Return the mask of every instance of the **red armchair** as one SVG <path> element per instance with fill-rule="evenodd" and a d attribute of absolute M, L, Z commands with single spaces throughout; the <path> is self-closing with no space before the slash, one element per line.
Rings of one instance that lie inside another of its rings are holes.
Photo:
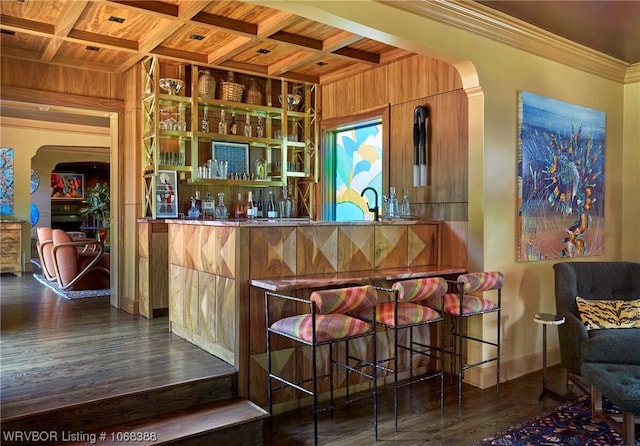
<path fill-rule="evenodd" d="M 74 241 L 65 231 L 55 228 L 52 232 L 52 247 L 51 252 L 56 279 L 60 288 L 72 290 L 80 290 L 110 288 L 110 254 L 105 252 L 103 243 L 96 240 L 85 239 Z"/>

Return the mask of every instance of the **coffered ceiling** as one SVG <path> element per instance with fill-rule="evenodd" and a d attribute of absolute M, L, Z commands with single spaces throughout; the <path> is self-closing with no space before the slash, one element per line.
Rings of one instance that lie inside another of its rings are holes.
<path fill-rule="evenodd" d="M 113 73 L 123 73 L 147 55 L 156 55 L 168 59 L 224 69 L 323 84 L 409 56 L 407 51 L 343 29 L 266 6 L 268 2 L 251 3 L 235 0 L 0 0 L 0 50 L 3 56 L 71 67 L 84 67 L 94 70 Z M 621 63 L 640 63 L 640 0 L 622 1 L 484 1 L 414 0 L 394 1 L 377 0 L 382 3 L 414 10 L 447 4 L 462 9 L 468 5 L 477 5 L 471 15 L 478 15 L 477 7 L 483 7 L 481 14 L 499 14 L 492 21 L 512 17 L 608 55 Z M 4 104 L 0 111 L 6 117 L 13 109 Z M 517 27 L 517 21 L 508 25 Z"/>
<path fill-rule="evenodd" d="M 233 70 L 318 83 L 350 73 L 366 70 L 407 55 L 405 51 L 334 27 L 315 22 L 283 11 L 233 0 L 195 1 L 174 0 L 150 1 L 4 0 L 0 2 L 1 39 L 2 53 L 7 56 L 69 66 L 81 66 L 100 71 L 123 73 L 147 54 L 160 56 L 164 58 Z"/>

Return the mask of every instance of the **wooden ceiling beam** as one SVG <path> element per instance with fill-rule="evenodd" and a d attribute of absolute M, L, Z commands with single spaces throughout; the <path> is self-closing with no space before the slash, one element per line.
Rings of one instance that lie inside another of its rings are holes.
<path fill-rule="evenodd" d="M 206 54 L 195 53 L 162 46 L 157 46 L 151 53 L 151 54 L 174 60 L 185 63 L 197 63 L 206 64 L 208 63 L 208 59 Z"/>
<path fill-rule="evenodd" d="M 323 43 L 321 40 L 306 37 L 282 31 L 278 31 L 268 37 L 268 40 L 273 40 L 295 46 L 301 49 L 305 50 L 322 51 Z"/>
<path fill-rule="evenodd" d="M 33 21 L 31 20 L 0 14 L 0 27 L 5 30 L 28 33 L 29 34 L 45 37 L 52 37 L 55 33 L 55 26 L 47 23 Z"/>
<path fill-rule="evenodd" d="M 326 52 L 332 52 L 357 42 L 364 39 L 362 36 L 359 36 L 347 31 L 341 31 L 335 35 L 324 40 L 322 50 Z"/>
<path fill-rule="evenodd" d="M 246 22 L 203 12 L 199 12 L 191 18 L 191 23 L 200 25 L 204 24 L 225 31 L 230 31 L 234 34 L 238 34 L 247 37 L 251 37 L 253 38 L 257 37 L 258 31 L 257 25 Z"/>
<path fill-rule="evenodd" d="M 110 3 L 131 9 L 138 12 L 145 12 L 163 18 L 172 18 L 179 19 L 179 6 L 165 2 L 148 0 L 139 1 L 133 0 L 106 0 L 105 3 Z"/>
<path fill-rule="evenodd" d="M 113 49 L 115 50 L 131 52 L 139 52 L 139 46 L 137 41 L 130 40 L 83 31 L 74 29 L 70 31 L 66 39 L 67 40 L 74 41 L 78 43 Z"/>
<path fill-rule="evenodd" d="M 370 64 L 375 65 L 379 65 L 380 61 L 380 57 L 378 54 L 355 49 L 346 47 L 335 50 L 331 54 L 339 56 L 356 61 Z"/>
<path fill-rule="evenodd" d="M 66 2 L 60 14 L 61 19 L 55 26 L 55 37 L 48 41 L 41 55 L 41 59 L 44 61 L 51 61 L 55 56 L 58 50 L 62 45 L 64 41 L 61 37 L 66 37 L 82 14 L 89 1 L 75 1 L 73 2 Z"/>

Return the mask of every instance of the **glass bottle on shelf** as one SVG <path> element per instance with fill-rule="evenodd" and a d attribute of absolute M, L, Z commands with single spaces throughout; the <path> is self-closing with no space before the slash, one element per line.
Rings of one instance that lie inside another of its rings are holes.
<path fill-rule="evenodd" d="M 249 113 L 247 113 L 245 119 L 245 123 L 243 131 L 244 131 L 244 136 L 247 137 L 251 137 L 252 135 L 252 130 Z"/>
<path fill-rule="evenodd" d="M 226 219 L 228 216 L 228 212 L 226 207 L 224 203 L 224 193 L 220 192 L 219 194 L 218 192 L 218 204 L 217 204 L 215 213 L 216 219 Z"/>
<path fill-rule="evenodd" d="M 411 214 L 410 206 L 409 195 L 408 189 L 404 189 L 402 202 L 401 211 L 401 215 L 404 216 L 410 216 Z"/>
<path fill-rule="evenodd" d="M 390 218 L 395 218 L 399 216 L 398 201 L 395 190 L 395 186 L 391 186 L 387 211 L 387 216 Z"/>
<path fill-rule="evenodd" d="M 238 133 L 238 124 L 236 120 L 235 112 L 232 112 L 231 119 L 231 121 L 229 125 L 229 134 L 233 135 L 237 135 Z"/>
<path fill-rule="evenodd" d="M 203 113 L 203 118 L 201 124 L 201 131 L 204 133 L 209 133 L 209 126 L 208 109 L 209 108 L 205 107 Z"/>
<path fill-rule="evenodd" d="M 246 214 L 247 218 L 252 219 L 257 217 L 257 208 L 253 200 L 253 196 L 252 191 L 249 191 L 246 206 Z"/>
<path fill-rule="evenodd" d="M 202 209 L 203 217 L 206 218 L 208 217 L 213 218 L 215 215 L 215 207 L 216 209 L 215 201 L 211 195 L 211 194 L 208 190 L 205 202 L 202 203 Z"/>
<path fill-rule="evenodd" d="M 277 208 L 275 200 L 273 194 L 273 193 L 270 189 L 269 194 L 269 196 L 267 206 L 267 217 L 271 219 L 273 218 L 277 218 Z"/>
<path fill-rule="evenodd" d="M 259 192 L 258 200 L 256 206 L 256 217 L 259 218 L 263 218 L 264 216 L 264 204 L 262 196 L 262 189 L 260 189 Z"/>
<path fill-rule="evenodd" d="M 188 210 L 188 219 L 194 220 L 199 218 L 200 216 L 200 211 L 196 205 L 196 198 L 192 196 L 191 199 L 191 206 Z"/>
<path fill-rule="evenodd" d="M 290 198 L 288 197 L 287 188 L 286 186 L 283 186 L 282 191 L 282 197 L 279 203 L 280 218 L 290 218 L 291 216 L 292 203 Z"/>
<path fill-rule="evenodd" d="M 227 134 L 227 125 L 225 117 L 225 112 L 223 108 L 220 112 L 220 120 L 218 124 L 218 133 L 221 134 Z"/>
<path fill-rule="evenodd" d="M 256 132 L 256 136 L 261 138 L 264 137 L 264 130 L 262 122 L 262 118 L 259 116 L 257 117 Z"/>
<path fill-rule="evenodd" d="M 238 198 L 236 204 L 234 213 L 234 217 L 237 219 L 241 219 L 245 217 L 245 210 L 244 206 L 242 202 L 242 194 L 238 192 Z"/>

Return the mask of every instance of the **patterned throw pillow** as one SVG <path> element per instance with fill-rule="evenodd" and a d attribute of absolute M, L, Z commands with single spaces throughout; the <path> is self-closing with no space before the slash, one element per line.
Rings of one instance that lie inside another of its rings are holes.
<path fill-rule="evenodd" d="M 585 299 L 578 296 L 576 300 L 582 321 L 588 330 L 594 329 L 611 328 L 640 328 L 640 299 L 628 301 L 620 300 L 595 300 Z"/>

